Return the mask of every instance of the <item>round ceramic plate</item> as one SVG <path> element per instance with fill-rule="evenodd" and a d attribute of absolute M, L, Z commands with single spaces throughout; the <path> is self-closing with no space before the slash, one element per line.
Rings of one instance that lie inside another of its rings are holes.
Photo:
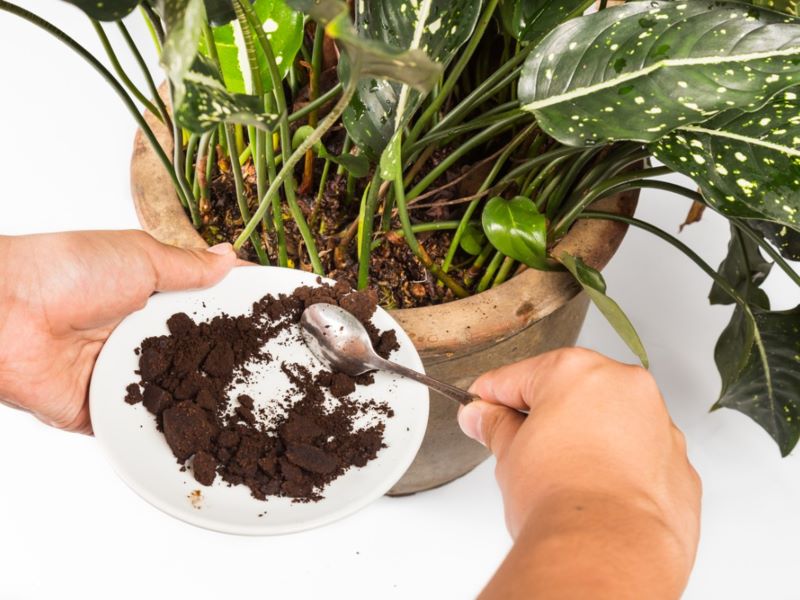
<path fill-rule="evenodd" d="M 384 448 L 364 468 L 352 468 L 322 490 L 323 499 L 317 502 L 298 503 L 286 498 L 269 497 L 267 501 L 255 500 L 245 486 L 229 487 L 218 477 L 212 486 L 205 487 L 195 481 L 190 470 L 181 471 L 163 435 L 157 431 L 154 417 L 140 403 L 132 406 L 124 403 L 126 385 L 137 381 L 138 358 L 134 351 L 146 337 L 168 334 L 166 321 L 175 312 L 185 312 L 199 322 L 223 312 L 234 315 L 247 313 L 254 302 L 267 294 L 290 293 L 300 285 L 318 285 L 316 276 L 295 270 L 272 267 L 245 267 L 234 269 L 220 284 L 205 290 L 154 295 L 143 309 L 129 316 L 113 332 L 98 358 L 90 386 L 90 410 L 95 436 L 123 480 L 147 501 L 172 516 L 201 527 L 229 533 L 257 535 L 282 534 L 317 527 L 349 515 L 385 494 L 399 479 L 410 465 L 422 442 L 428 420 L 428 390 L 420 384 L 379 371 L 372 386 L 359 386 L 352 397 L 356 399 L 375 399 L 388 404 L 395 413 L 391 418 L 383 417 L 385 423 Z M 265 366 L 248 365 L 255 375 L 249 385 L 236 387 L 235 393 L 247 393 L 255 399 L 257 407 L 266 406 L 291 385 L 273 360 Z M 387 312 L 379 308 L 372 320 L 379 330 L 396 329 L 400 347 L 390 359 L 422 372 L 423 365 L 411 341 Z M 272 340 L 266 347 L 274 356 L 315 369 L 322 367 L 301 341 L 274 346 L 279 340 Z"/>

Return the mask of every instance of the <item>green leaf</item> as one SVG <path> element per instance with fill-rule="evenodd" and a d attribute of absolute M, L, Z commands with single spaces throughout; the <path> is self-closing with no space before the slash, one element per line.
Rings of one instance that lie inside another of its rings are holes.
<path fill-rule="evenodd" d="M 750 417 L 770 434 L 778 445 L 783 456 L 789 455 L 800 437 L 800 407 L 797 402 L 800 395 L 800 306 L 785 312 L 757 312 L 751 315 L 738 305 L 730 322 L 718 341 L 715 352 L 715 359 L 722 378 L 722 389 L 720 397 L 713 409 L 722 407 L 734 409 Z"/>
<path fill-rule="evenodd" d="M 499 12 L 501 21 L 506 31 L 518 40 L 526 42 L 537 42 L 557 26 L 572 17 L 580 15 L 593 4 L 593 0 L 505 0 L 500 3 Z"/>
<path fill-rule="evenodd" d="M 460 247 L 469 254 L 475 256 L 479 255 L 483 248 L 486 238 L 485 234 L 481 228 L 474 224 L 470 223 L 465 229 L 460 241 Z"/>
<path fill-rule="evenodd" d="M 112 21 L 120 19 L 126 16 L 136 8 L 139 4 L 139 0 L 65 0 L 78 7 L 90 17 L 100 21 Z"/>
<path fill-rule="evenodd" d="M 366 156 L 360 155 L 343 154 L 338 156 L 328 156 L 333 162 L 342 166 L 356 178 L 362 178 L 367 176 L 369 172 L 370 164 Z"/>
<path fill-rule="evenodd" d="M 284 0 L 254 0 L 253 9 L 272 47 L 281 77 L 285 77 L 291 67 L 302 43 L 303 31 L 303 15 L 289 7 Z M 249 73 L 244 40 L 238 21 L 234 21 L 212 29 L 220 61 L 223 79 L 228 90 L 235 93 L 253 93 L 250 77 L 243 74 Z M 259 65 L 259 69 L 265 92 L 272 89 L 272 82 L 266 58 L 260 45 L 255 43 L 255 51 Z M 206 43 L 201 38 L 200 51 L 207 55 Z"/>
<path fill-rule="evenodd" d="M 414 88 L 413 83 L 396 78 L 389 82 L 380 72 L 372 73 L 373 77 L 360 81 L 356 95 L 342 117 L 350 135 L 359 147 L 373 157 L 379 156 L 387 146 L 391 138 L 414 113 L 424 97 L 461 46 L 470 38 L 477 22 L 482 4 L 481 0 L 420 0 L 413 2 L 393 0 L 361 0 L 355 3 L 355 21 L 358 34 L 384 46 L 403 49 L 425 58 L 428 65 L 436 65 L 430 69 L 431 78 L 425 81 L 425 85 Z M 346 78 L 347 65 L 353 60 L 349 57 L 341 69 Z"/>
<path fill-rule="evenodd" d="M 547 242 L 546 217 L 538 211 L 534 202 L 528 198 L 518 196 L 509 201 L 499 197 L 494 197 L 489 200 L 484 208 L 482 215 L 483 230 L 492 245 L 503 254 L 534 268 L 541 269 L 549 269 L 546 254 Z"/>
<path fill-rule="evenodd" d="M 800 2 L 797 0 L 751 0 L 752 4 L 780 12 L 797 16 L 800 15 Z"/>
<path fill-rule="evenodd" d="M 568 21 L 550 33 L 525 62 L 519 85 L 519 96 L 524 108 L 534 113 L 542 129 L 565 144 L 581 146 L 622 139 L 653 142 L 676 128 L 704 121 L 727 109 L 755 110 L 770 97 L 800 81 L 800 19 L 764 9 L 739 4 L 704 0 L 632 2 Z"/>
<path fill-rule="evenodd" d="M 252 126 L 271 131 L 277 123 L 278 115 L 263 113 L 263 100 L 254 96 L 230 93 L 225 87 L 215 66 L 206 58 L 198 55 L 191 69 L 186 73 L 183 81 L 185 89 L 181 103 L 177 105 L 175 116 L 178 124 L 192 132 L 200 134 L 210 130 L 220 123 L 232 123 Z"/>
<path fill-rule="evenodd" d="M 769 309 L 769 299 L 764 291 L 759 288 L 770 272 L 772 264 L 765 260 L 758 245 L 742 234 L 735 226 L 731 225 L 731 237 L 728 248 L 728 254 L 718 268 L 718 272 L 747 302 L 758 306 L 764 309 Z M 710 304 L 726 305 L 737 302 L 715 282 L 709 295 Z"/>
<path fill-rule="evenodd" d="M 606 284 L 600 272 L 587 265 L 579 257 L 575 257 L 567 253 L 562 253 L 558 258 L 579 283 L 592 301 L 625 343 L 639 359 L 646 369 L 649 365 L 649 360 L 645 349 L 634 327 L 628 318 L 616 302 L 606 295 Z"/>
<path fill-rule="evenodd" d="M 198 44 L 202 29 L 202 25 L 206 18 L 203 0 L 158 0 L 158 10 L 165 24 L 165 39 L 161 55 L 160 62 L 174 87 L 174 105 L 181 105 L 183 101 L 184 87 L 184 77 L 193 65 L 198 48 Z"/>
<path fill-rule="evenodd" d="M 794 229 L 800 229 L 800 104 L 800 85 L 779 93 L 755 112 L 746 112 L 736 109 L 726 111 L 704 123 L 680 128 L 650 146 L 654 155 L 672 169 L 692 177 L 700 187 L 704 197 L 711 206 L 728 216 L 769 220 Z"/>
<path fill-rule="evenodd" d="M 763 234 L 766 239 L 774 245 L 785 258 L 795 261 L 800 261 L 800 233 L 796 230 L 787 228 L 786 226 L 766 221 L 752 220 L 747 223 L 754 229 Z"/>

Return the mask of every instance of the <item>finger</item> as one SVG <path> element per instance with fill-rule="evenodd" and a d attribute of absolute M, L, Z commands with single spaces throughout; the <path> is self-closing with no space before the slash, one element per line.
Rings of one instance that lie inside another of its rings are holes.
<path fill-rule="evenodd" d="M 573 381 L 592 368 L 610 360 L 595 352 L 580 348 L 564 348 L 539 355 L 486 373 L 477 379 L 468 390 L 486 401 L 504 405 L 519 410 L 527 411 L 535 409 L 536 405 L 544 401 L 549 396 L 541 392 L 551 386 L 553 381 Z"/>
<path fill-rule="evenodd" d="M 500 457 L 504 455 L 525 419 L 524 415 L 515 410 L 500 405 L 482 401 L 475 401 L 460 408 L 458 415 L 459 424 L 465 434 L 488 447 L 496 457 Z"/>
<path fill-rule="evenodd" d="M 155 279 L 154 286 L 155 291 L 171 291 L 204 288 L 213 285 L 224 277 L 236 263 L 237 257 L 230 243 L 219 244 L 205 250 L 185 249 L 163 244 L 148 236 L 143 246 L 153 267 Z"/>

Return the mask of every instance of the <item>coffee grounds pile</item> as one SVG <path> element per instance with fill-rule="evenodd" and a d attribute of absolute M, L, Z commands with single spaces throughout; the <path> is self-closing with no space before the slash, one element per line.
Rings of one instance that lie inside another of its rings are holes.
<path fill-rule="evenodd" d="M 173 314 L 167 322 L 170 335 L 146 338 L 138 349 L 140 381 L 127 386 L 125 400 L 129 405 L 141 402 L 155 417 L 157 426 L 180 464 L 191 469 L 197 482 L 210 486 L 218 476 L 230 485 L 246 485 L 257 500 L 279 495 L 301 501 L 319 501 L 323 488 L 350 468 L 365 466 L 383 447 L 384 424 L 379 418 L 358 429 L 355 421 L 368 414 L 392 417 L 392 411 L 386 404 L 376 401 L 356 402 L 348 398 L 358 385 L 373 384 L 372 373 L 355 377 L 323 370 L 314 375 L 305 366 L 282 361 L 278 364 L 293 386 L 287 396 L 274 399 L 283 412 L 269 415 L 264 409 L 257 409 L 252 398 L 246 395 L 230 398 L 232 385 L 250 382 L 247 365 L 278 360 L 264 350 L 264 344 L 298 324 L 303 310 L 309 305 L 322 302 L 336 304 L 352 313 L 364 324 L 379 354 L 386 357 L 399 346 L 394 330 L 380 332 L 370 321 L 378 303 L 374 292 L 353 292 L 349 285 L 341 281 L 334 286 L 299 287 L 291 295 L 267 296 L 254 303 L 249 314 L 234 316 L 222 314 L 200 324 L 184 313 Z M 326 407 L 325 388 L 338 401 Z"/>

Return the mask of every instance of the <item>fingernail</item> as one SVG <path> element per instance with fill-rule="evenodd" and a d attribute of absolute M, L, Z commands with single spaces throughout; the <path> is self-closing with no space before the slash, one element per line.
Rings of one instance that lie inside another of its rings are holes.
<path fill-rule="evenodd" d="M 481 433 L 481 409 L 475 403 L 460 407 L 458 414 L 458 423 L 465 435 L 483 444 Z"/>
<path fill-rule="evenodd" d="M 232 252 L 233 248 L 232 244 L 225 242 L 226 243 L 221 243 L 208 248 L 207 251 L 211 253 L 223 256 L 228 254 Z"/>

